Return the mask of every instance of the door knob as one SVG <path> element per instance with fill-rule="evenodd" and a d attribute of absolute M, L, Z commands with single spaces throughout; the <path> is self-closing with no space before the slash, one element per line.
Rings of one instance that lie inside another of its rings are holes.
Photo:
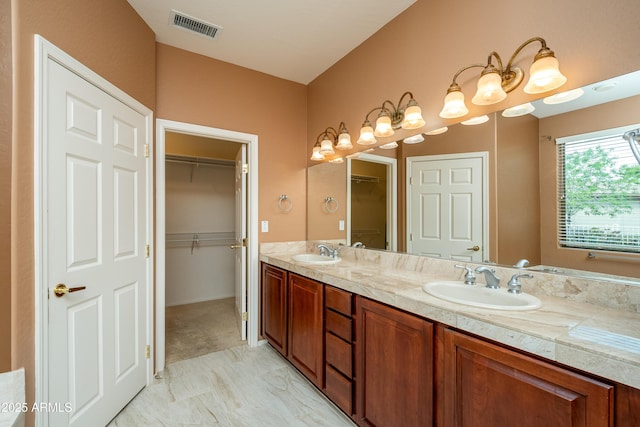
<path fill-rule="evenodd" d="M 472 246 L 474 247 L 468 248 L 467 249 L 467 250 L 478 251 L 480 250 L 480 247 L 477 245 Z"/>
<path fill-rule="evenodd" d="M 235 245 L 231 245 L 230 248 L 231 249 L 235 249 L 240 248 L 243 246 L 239 244 L 233 244 Z"/>
<path fill-rule="evenodd" d="M 54 293 L 57 297 L 61 297 L 68 293 L 74 292 L 86 289 L 86 286 L 75 287 L 69 288 L 64 284 L 58 284 L 54 289 Z"/>

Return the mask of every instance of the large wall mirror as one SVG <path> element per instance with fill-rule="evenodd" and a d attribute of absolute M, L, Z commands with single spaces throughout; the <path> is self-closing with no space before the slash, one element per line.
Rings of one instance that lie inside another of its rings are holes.
<path fill-rule="evenodd" d="M 506 117 L 500 112 L 491 114 L 487 122 L 474 126 L 454 125 L 445 133 L 434 136 L 425 136 L 425 141 L 419 144 L 400 144 L 395 153 L 398 169 L 396 234 L 398 251 L 404 252 L 411 248 L 411 225 L 407 223 L 407 208 L 409 195 L 407 159 L 475 153 L 486 153 L 488 164 L 486 174 L 488 194 L 485 202 L 484 235 L 477 245 L 482 252 L 482 261 L 512 266 L 522 259 L 527 259 L 531 266 L 541 266 L 551 272 L 554 268 L 563 273 L 602 273 L 639 278 L 640 274 L 640 255 L 583 249 L 562 248 L 558 242 L 558 178 L 557 142 L 567 137 L 615 128 L 626 129 L 630 126 L 640 125 L 640 71 L 585 87 L 583 95 L 575 100 L 558 104 L 547 104 L 540 100 L 533 102 L 534 112 L 515 117 Z M 308 167 L 308 240 L 341 240 L 351 243 L 353 239 L 347 233 L 356 211 L 347 201 L 347 183 L 351 181 L 351 173 L 346 162 L 341 164 L 322 163 Z M 323 210 L 323 201 L 330 192 L 341 201 L 338 212 L 331 214 Z M 638 219 L 638 233 L 640 233 L 640 210 L 633 210 L 627 216 Z M 394 155 L 387 150 L 376 149 L 374 154 Z M 588 257 L 591 251 L 596 257 Z M 637 196 L 634 203 L 640 204 Z"/>

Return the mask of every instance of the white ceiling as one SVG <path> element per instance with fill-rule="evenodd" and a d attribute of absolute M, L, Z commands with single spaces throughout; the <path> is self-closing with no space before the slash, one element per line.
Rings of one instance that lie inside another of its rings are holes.
<path fill-rule="evenodd" d="M 292 81 L 307 84 L 343 57 L 416 1 L 411 0 L 185 0 L 127 0 L 155 33 L 157 42 L 169 45 Z M 170 25 L 170 13 L 172 9 L 194 18 L 223 28 L 213 39 Z"/>

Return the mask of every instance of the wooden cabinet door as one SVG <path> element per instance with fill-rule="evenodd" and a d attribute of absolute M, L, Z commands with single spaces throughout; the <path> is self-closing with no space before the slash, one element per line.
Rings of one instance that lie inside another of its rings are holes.
<path fill-rule="evenodd" d="M 414 426 L 424 426 L 433 425 L 433 366 L 434 355 L 433 346 L 433 324 L 418 317 L 361 297 L 356 298 L 356 322 L 357 326 L 356 341 L 356 419 L 359 425 L 370 425 L 379 427 Z"/>
<path fill-rule="evenodd" d="M 440 377 L 442 392 L 438 399 L 438 405 L 442 405 L 442 416 L 438 424 L 443 426 L 504 427 L 551 427 L 574 426 L 595 427 L 612 425 L 611 409 L 613 404 L 613 387 L 575 373 L 481 340 L 443 328 L 443 346 Z"/>
<path fill-rule="evenodd" d="M 270 343 L 275 349 L 285 356 L 287 355 L 287 271 L 281 269 L 267 264 L 262 263 L 262 270 L 261 288 L 262 306 L 262 334 Z"/>
<path fill-rule="evenodd" d="M 295 274 L 289 273 L 289 287 L 288 356 L 289 360 L 311 381 L 319 387 L 323 389 L 323 284 Z"/>

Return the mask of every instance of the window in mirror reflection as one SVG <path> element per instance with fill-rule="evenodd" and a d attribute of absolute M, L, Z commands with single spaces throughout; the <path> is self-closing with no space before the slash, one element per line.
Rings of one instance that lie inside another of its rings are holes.
<path fill-rule="evenodd" d="M 634 156 L 628 141 L 622 137 L 627 128 L 617 128 L 604 131 L 558 139 L 559 215 L 559 241 L 561 246 L 579 248 L 599 249 L 640 253 L 640 165 Z"/>

